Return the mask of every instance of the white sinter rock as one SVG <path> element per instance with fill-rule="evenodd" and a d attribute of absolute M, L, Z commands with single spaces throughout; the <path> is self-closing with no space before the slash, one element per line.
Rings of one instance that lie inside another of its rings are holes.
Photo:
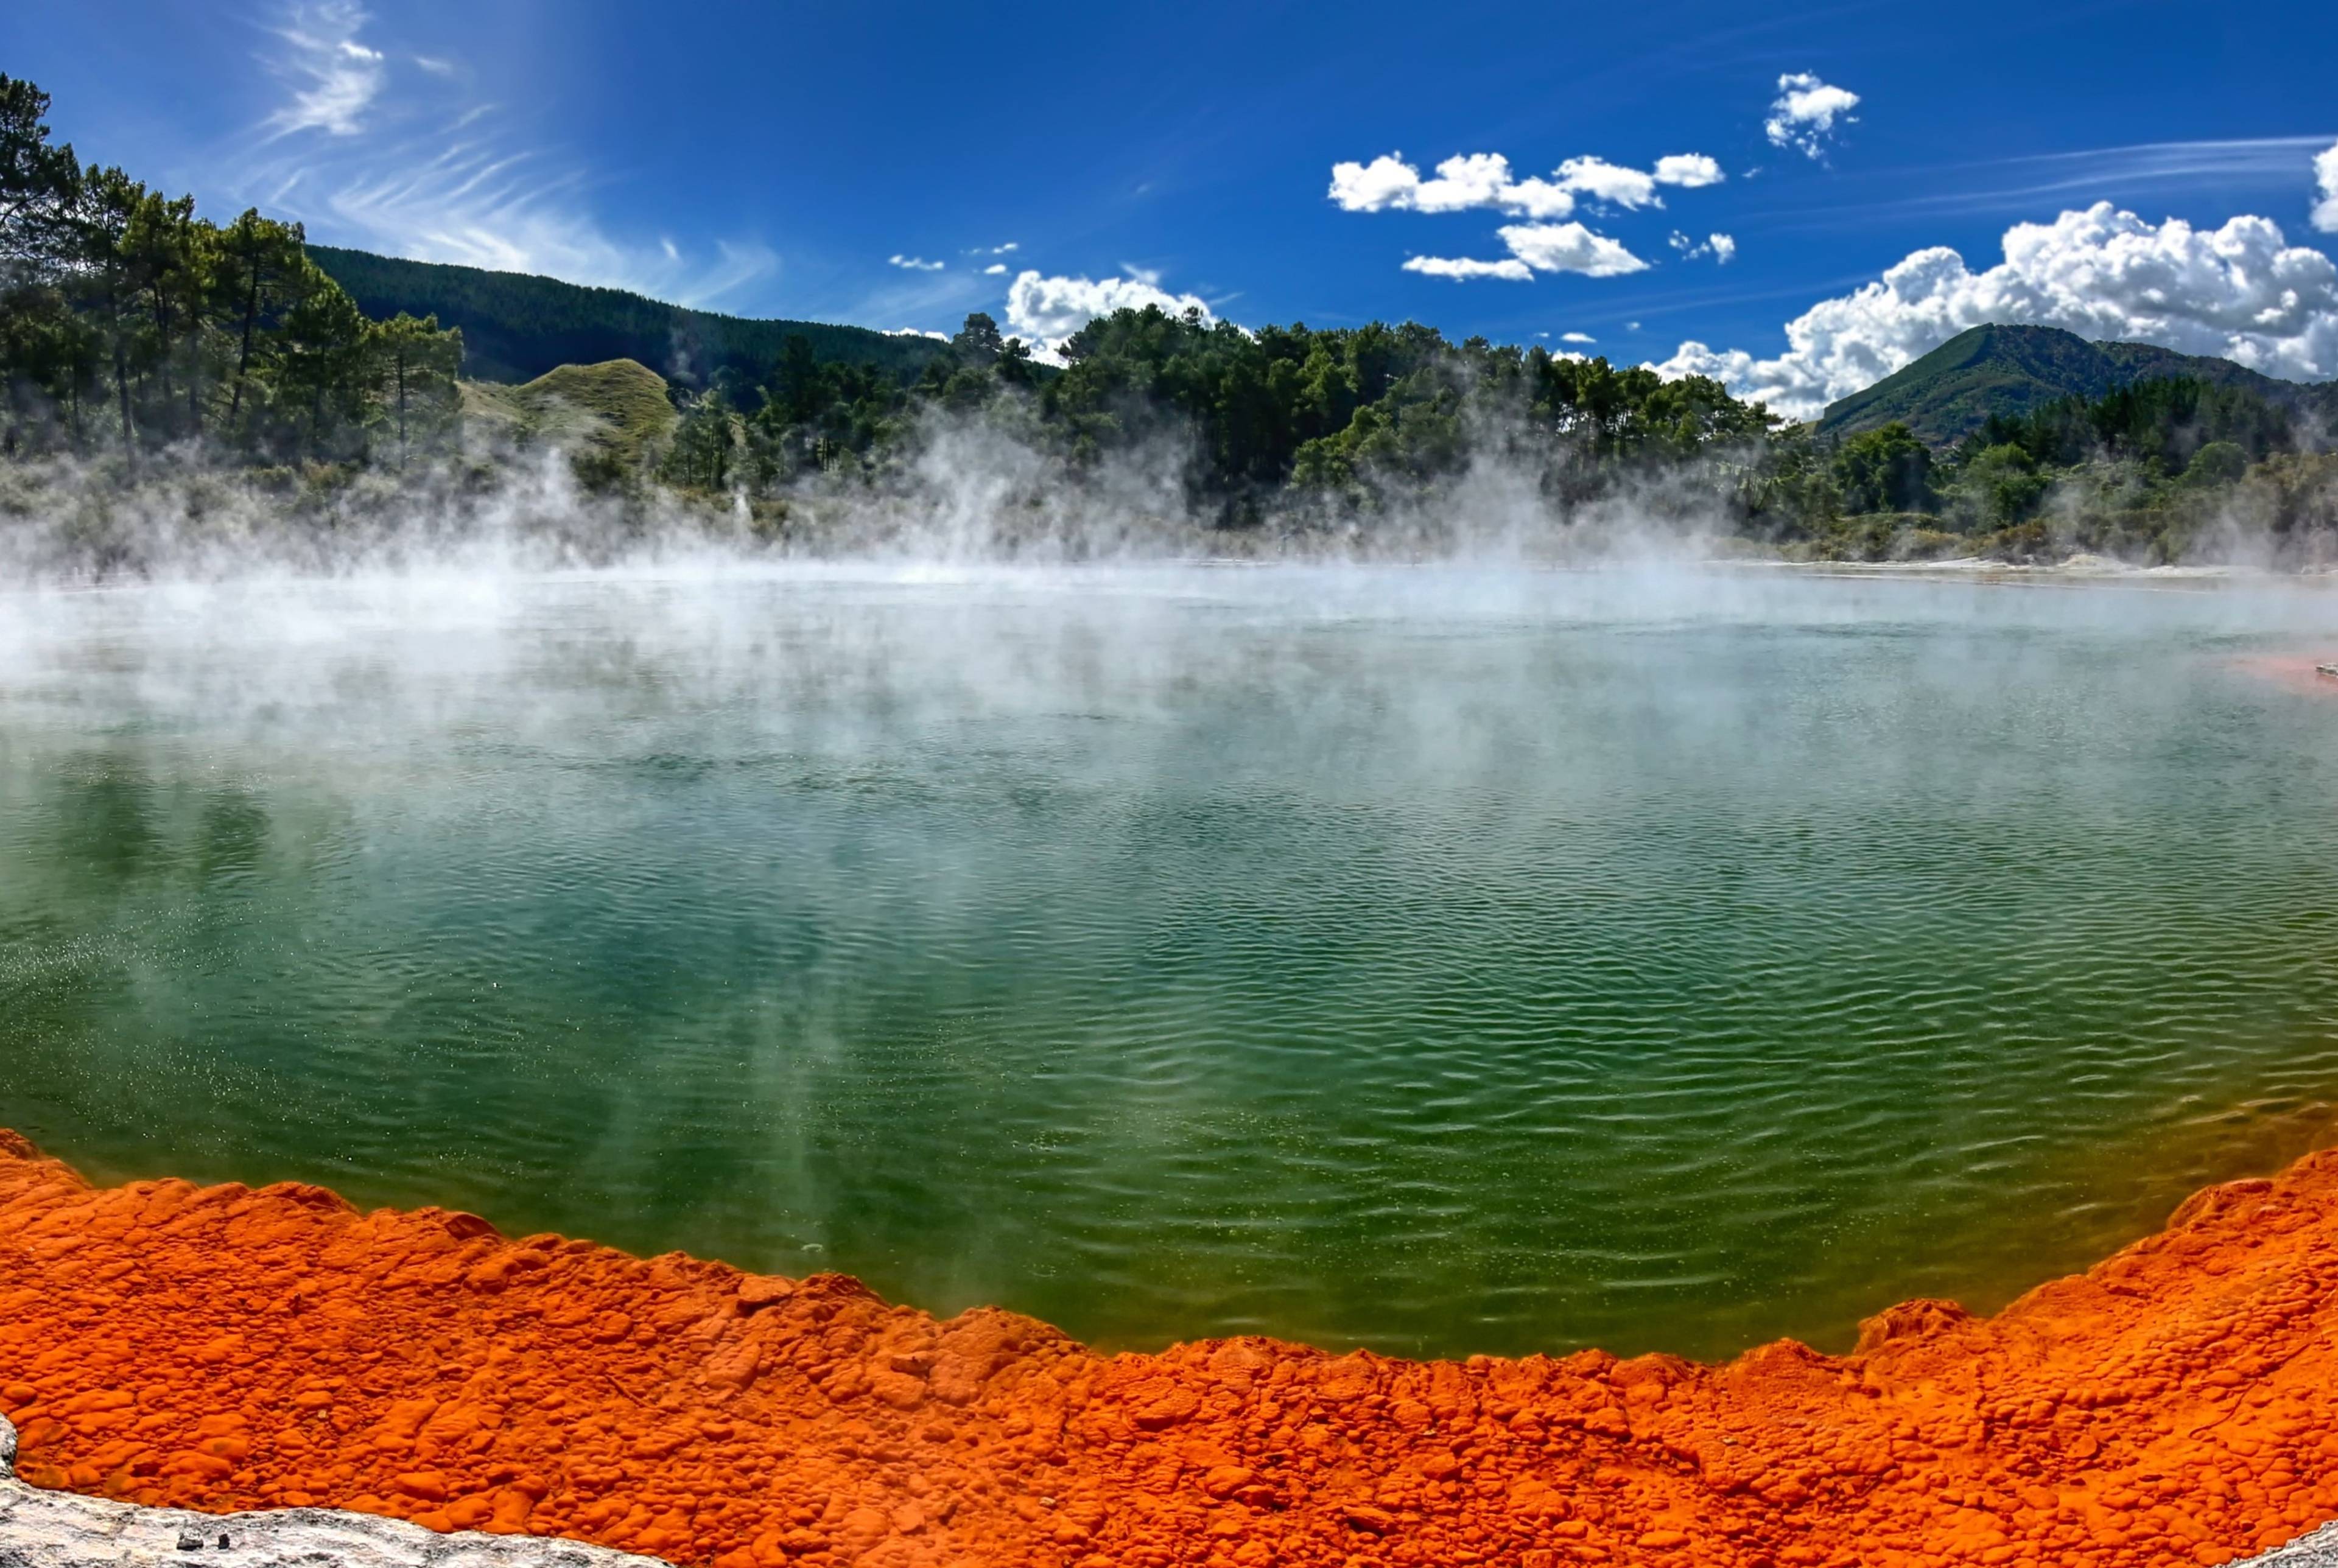
<path fill-rule="evenodd" d="M 671 1568 L 658 1560 L 564 1540 L 473 1533 L 440 1534 L 405 1521 L 327 1509 L 303 1508 L 220 1514 L 158 1508 L 34 1488 L 15 1478 L 15 1430 L 0 1416 L 0 1568 L 98 1568 L 170 1563 L 189 1568 Z"/>

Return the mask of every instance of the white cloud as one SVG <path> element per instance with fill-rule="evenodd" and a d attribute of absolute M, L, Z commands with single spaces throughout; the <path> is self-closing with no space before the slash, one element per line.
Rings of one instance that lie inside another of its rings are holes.
<path fill-rule="evenodd" d="M 929 260 L 917 257 L 896 253 L 889 258 L 889 265 L 910 270 L 932 272 L 942 270 L 947 264 L 939 260 Z"/>
<path fill-rule="evenodd" d="M 995 262 L 982 269 L 983 274 L 987 276 L 998 276 L 1005 275 L 1009 270 L 1004 262 Z"/>
<path fill-rule="evenodd" d="M 1652 177 L 1658 183 L 1690 189 L 1702 188 L 1721 182 L 1726 178 L 1717 161 L 1704 154 L 1690 153 L 1667 155 L 1658 158 Z"/>
<path fill-rule="evenodd" d="M 1797 149 L 1814 160 L 1821 156 L 1838 122 L 1856 122 L 1850 112 L 1862 102 L 1860 95 L 1825 83 L 1813 74 L 1783 74 L 1778 80 L 1779 93 L 1763 125 L 1769 141 L 1778 147 Z"/>
<path fill-rule="evenodd" d="M 1500 260 L 1415 256 L 1402 263 L 1402 270 L 1459 281 L 1487 279 L 1528 281 L 1535 271 L 1570 272 L 1600 279 L 1641 271 L 1648 265 L 1616 240 L 1595 233 L 1577 221 L 1560 224 L 1506 225 L 1498 230 L 1512 256 Z"/>
<path fill-rule="evenodd" d="M 352 4 L 323 4 L 295 9 L 274 33 L 282 46 L 263 65 L 292 86 L 289 99 L 257 127 L 256 139 L 221 170 L 221 196 L 307 223 L 310 238 L 407 258 L 544 275 L 628 289 L 687 305 L 716 305 L 774 271 L 779 259 L 760 242 L 720 240 L 695 254 L 666 238 L 619 242 L 602 228 L 584 201 L 585 173 L 500 136 L 492 104 L 467 100 L 459 62 L 391 75 L 385 54 L 357 36 L 369 18 Z"/>
<path fill-rule="evenodd" d="M 885 330 L 882 335 L 926 338 L 948 342 L 951 335 L 936 330 L 904 328 Z"/>
<path fill-rule="evenodd" d="M 1656 181 L 1652 173 L 1609 163 L 1595 155 L 1564 160 L 1557 172 L 1560 189 L 1581 193 L 1594 201 L 1628 208 L 1663 205 L 1655 191 Z"/>
<path fill-rule="evenodd" d="M 1970 327 L 1989 322 L 2059 327 L 2091 339 L 2147 341 L 2184 352 L 2225 357 L 2269 375 L 2301 380 L 2338 377 L 2338 266 L 2317 250 L 2289 245 L 2278 226 L 2262 216 L 2236 216 L 2216 230 L 2200 230 L 2173 217 L 2157 226 L 2103 201 L 2083 211 L 2064 211 L 2052 224 L 2016 224 L 2003 237 L 2004 261 L 1978 273 L 1946 246 L 1916 251 L 1852 294 L 1821 301 L 1786 326 L 1788 352 L 1771 360 L 1688 341 L 1656 369 L 1667 375 L 1707 374 L 1793 417 L 1814 416 L 1832 401 L 1863 388 Z"/>
<path fill-rule="evenodd" d="M 1197 310 L 1205 325 L 1216 319 L 1205 302 L 1194 295 L 1171 293 L 1143 279 L 1118 277 L 1093 279 L 1085 277 L 1046 276 L 1033 269 L 1019 273 L 1010 286 L 1006 307 L 1009 329 L 1035 345 L 1036 357 L 1055 360 L 1061 343 L 1095 318 L 1124 309 L 1156 306 L 1173 316 Z"/>
<path fill-rule="evenodd" d="M 1569 331 L 1561 335 L 1562 341 L 1573 344 L 1586 345 L 1596 343 L 1596 339 L 1590 335 L 1577 331 Z"/>
<path fill-rule="evenodd" d="M 1655 187 L 1664 183 L 1690 189 L 1717 182 L 1724 177 L 1717 162 L 1703 153 L 1671 154 L 1658 160 L 1654 173 L 1613 164 L 1595 156 L 1568 159 L 1560 164 L 1551 178 L 1516 179 L 1508 160 L 1500 153 L 1459 154 L 1439 162 L 1430 180 L 1395 152 L 1365 162 L 1345 162 L 1335 164 L 1327 195 L 1344 211 L 1371 212 L 1394 210 L 1438 213 L 1485 209 L 1537 220 L 1559 220 L 1572 215 L 1579 199 L 1628 208 L 1663 205 Z"/>
<path fill-rule="evenodd" d="M 1594 233 L 1577 221 L 1560 224 L 1506 225 L 1498 231 L 1513 254 L 1538 271 L 1570 272 L 1597 278 L 1624 275 L 1645 270 L 1648 265 L 1616 240 Z"/>
<path fill-rule="evenodd" d="M 2312 212 L 2313 224 L 2319 231 L 2338 233 L 2338 143 L 2317 155 L 2314 163 L 2319 199 Z"/>
<path fill-rule="evenodd" d="M 1719 265 L 1725 265 L 1734 258 L 1738 245 L 1731 235 L 1712 232 L 1702 242 L 1676 230 L 1669 237 L 1669 244 L 1686 260 L 1697 260 L 1711 256 Z"/>
<path fill-rule="evenodd" d="M 1573 212 L 1576 205 L 1575 193 L 1563 186 L 1535 176 L 1526 180 L 1513 182 L 1505 188 L 1497 205 L 1510 214 L 1541 220 L 1564 219 Z"/>
<path fill-rule="evenodd" d="M 1402 263 L 1402 270 L 1460 281 L 1481 278 L 1524 281 L 1531 279 L 1532 270 L 1526 261 L 1514 258 L 1494 260 L 1415 256 Z"/>
<path fill-rule="evenodd" d="M 1515 181 L 1508 160 L 1498 152 L 1451 156 L 1436 166 L 1435 178 L 1424 181 L 1416 168 L 1403 162 L 1400 154 L 1383 154 L 1368 164 L 1348 162 L 1334 165 L 1329 197 L 1349 211 L 1413 211 L 1433 213 L 1493 207 L 1532 216 L 1563 216 L 1574 210 L 1574 195 L 1540 180 Z"/>
<path fill-rule="evenodd" d="M 356 136 L 363 128 L 362 117 L 379 94 L 388 77 L 384 54 L 358 42 L 357 35 L 368 18 L 364 11 L 348 0 L 325 0 L 320 5 L 294 6 L 275 32 L 286 49 L 268 63 L 273 72 L 293 84 L 292 97 L 266 122 L 273 134 L 280 136 L 319 128 L 337 136 Z"/>

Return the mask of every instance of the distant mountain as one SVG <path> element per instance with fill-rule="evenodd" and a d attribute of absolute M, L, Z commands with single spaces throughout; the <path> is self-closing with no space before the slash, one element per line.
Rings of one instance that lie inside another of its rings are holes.
<path fill-rule="evenodd" d="M 1930 445 L 1950 444 L 1979 427 L 1991 414 L 2015 416 L 2071 394 L 2095 398 L 2138 380 L 2183 377 L 2245 387 L 2272 401 L 2338 420 L 2338 382 L 2307 385 L 2273 378 L 2223 358 L 2185 355 L 2156 346 L 2127 342 L 2095 343 L 2063 329 L 2037 326 L 1986 325 L 1970 328 L 1867 389 L 1830 405 L 1817 425 L 1822 434 L 1847 435 L 1901 420 Z"/>
<path fill-rule="evenodd" d="M 857 327 L 782 319 L 750 319 L 691 309 L 617 289 L 577 285 L 543 277 L 414 261 L 327 246 L 310 246 L 310 254 L 369 317 L 436 315 L 441 326 L 462 328 L 466 352 L 463 374 L 477 380 L 511 384 L 527 383 L 564 365 L 592 365 L 628 358 L 674 379 L 702 384 L 727 367 L 752 387 L 766 381 L 790 336 L 805 337 L 819 360 L 871 364 L 912 376 L 942 349 L 934 339 L 889 334 Z"/>

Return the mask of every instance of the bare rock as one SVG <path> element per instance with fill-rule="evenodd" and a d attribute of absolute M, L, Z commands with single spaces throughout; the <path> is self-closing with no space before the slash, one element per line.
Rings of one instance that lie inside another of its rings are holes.
<path fill-rule="evenodd" d="M 2229 1564 L 2227 1568 L 2338 1568 L 2338 1524 L 2328 1524 L 2256 1557 Z"/>
<path fill-rule="evenodd" d="M 123 1565 L 178 1564 L 184 1568 L 671 1568 L 659 1560 L 576 1543 L 541 1537 L 437 1533 L 405 1521 L 315 1507 L 220 1514 L 157 1508 L 34 1488 L 15 1478 L 15 1430 L 0 1416 L 0 1568 L 120 1568 Z"/>

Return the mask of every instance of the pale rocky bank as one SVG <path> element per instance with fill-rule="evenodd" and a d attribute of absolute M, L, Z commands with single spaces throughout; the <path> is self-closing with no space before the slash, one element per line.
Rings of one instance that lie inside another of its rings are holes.
<path fill-rule="evenodd" d="M 442 1534 L 400 1520 L 314 1507 L 215 1514 L 137 1504 L 34 1488 L 15 1477 L 15 1429 L 0 1416 L 0 1568 L 119 1568 L 123 1565 L 176 1563 L 190 1568 L 667 1568 L 658 1560 L 562 1540 L 471 1533 Z"/>

